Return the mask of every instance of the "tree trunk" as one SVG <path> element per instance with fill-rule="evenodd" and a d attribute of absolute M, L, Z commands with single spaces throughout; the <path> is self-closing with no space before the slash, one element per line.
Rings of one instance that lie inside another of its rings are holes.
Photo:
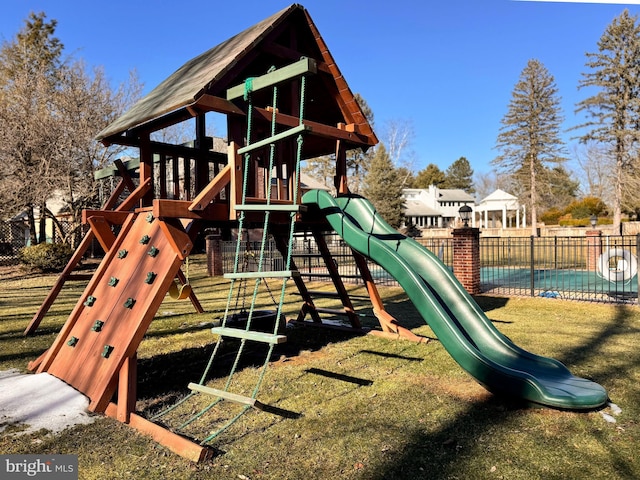
<path fill-rule="evenodd" d="M 46 207 L 43 201 L 39 209 L 39 236 L 38 243 L 46 243 Z"/>
<path fill-rule="evenodd" d="M 38 243 L 36 233 L 36 227 L 34 213 L 34 209 L 32 204 L 27 205 L 27 216 L 29 228 L 29 237 L 30 245 L 35 245 Z"/>
<path fill-rule="evenodd" d="M 623 199 L 623 186 L 624 164 L 624 148 L 622 140 L 618 139 L 616 146 L 616 172 L 614 183 L 614 206 L 612 231 L 616 234 L 621 234 L 621 207 Z"/>
<path fill-rule="evenodd" d="M 530 193 L 531 199 L 531 234 L 534 238 L 538 236 L 537 223 L 537 194 L 536 187 L 535 154 L 532 153 L 530 160 L 530 175 L 531 189 Z"/>

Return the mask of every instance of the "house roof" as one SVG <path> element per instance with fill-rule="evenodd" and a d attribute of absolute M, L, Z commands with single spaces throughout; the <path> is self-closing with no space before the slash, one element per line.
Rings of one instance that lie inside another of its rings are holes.
<path fill-rule="evenodd" d="M 483 199 L 480 203 L 502 201 L 511 201 L 516 200 L 518 198 L 500 189 L 497 189 L 489 195 Z"/>
<path fill-rule="evenodd" d="M 441 202 L 444 201 L 456 201 L 475 202 L 474 197 L 461 189 L 439 189 L 437 201 Z"/>
<path fill-rule="evenodd" d="M 181 121 L 193 115 L 189 110 L 205 93 L 226 100 L 226 89 L 244 83 L 247 78 L 263 75 L 272 67 L 279 68 L 299 60 L 302 55 L 318 61 L 318 76 L 308 82 L 307 104 L 304 118 L 334 126 L 339 124 L 354 125 L 357 135 L 353 143 L 360 146 L 376 145 L 377 139 L 307 11 L 301 5 L 293 4 L 187 62 L 156 87 L 123 115 L 98 134 L 96 138 L 106 143 L 118 143 L 117 138 L 126 132 L 129 137 L 135 136 L 136 131 L 149 128 L 149 122 L 179 111 L 189 111 L 189 116 L 179 117 Z"/>
<path fill-rule="evenodd" d="M 442 213 L 430 207 L 424 203 L 420 201 L 412 200 L 405 200 L 405 208 L 404 213 L 408 216 L 430 216 L 437 217 L 442 215 Z"/>
<path fill-rule="evenodd" d="M 514 196 L 500 189 L 498 189 L 486 197 L 481 201 L 475 211 L 498 211 L 506 209 L 512 211 L 520 208 L 517 197 Z"/>

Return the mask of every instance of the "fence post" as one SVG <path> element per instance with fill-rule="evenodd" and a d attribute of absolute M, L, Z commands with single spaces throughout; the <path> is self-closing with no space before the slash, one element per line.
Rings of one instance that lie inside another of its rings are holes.
<path fill-rule="evenodd" d="M 223 275 L 222 248 L 222 241 L 220 235 L 208 235 L 206 238 L 207 270 L 208 276 L 219 276 Z"/>
<path fill-rule="evenodd" d="M 637 234 L 636 235 L 636 257 L 640 257 L 640 233 L 639 233 Z M 637 303 L 639 303 L 640 305 L 640 288 L 637 288 L 638 292 L 636 292 L 637 298 Z"/>
<path fill-rule="evenodd" d="M 535 238 L 540 238 L 532 235 L 530 237 L 530 296 L 533 297 L 535 296 Z"/>
<path fill-rule="evenodd" d="M 462 227 L 453 230 L 453 270 L 456 277 L 467 291 L 471 294 L 477 294 L 481 293 L 480 284 L 480 253 L 479 236 L 480 232 L 478 228 Z"/>

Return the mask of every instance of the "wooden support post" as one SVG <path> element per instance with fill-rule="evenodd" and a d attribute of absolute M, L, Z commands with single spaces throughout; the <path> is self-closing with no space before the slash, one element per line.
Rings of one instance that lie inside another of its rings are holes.
<path fill-rule="evenodd" d="M 403 338 L 417 343 L 428 342 L 427 338 L 419 336 L 399 324 L 397 320 L 385 310 L 382 300 L 367 264 L 366 258 L 357 252 L 352 251 L 353 255 L 366 287 L 373 307 L 373 311 L 381 326 L 382 332 L 372 330 L 370 334 L 382 336 L 388 338 Z"/>
<path fill-rule="evenodd" d="M 312 299 L 304 282 L 300 276 L 292 277 L 297 288 L 303 299 L 304 303 L 298 318 L 297 320 L 302 321 L 308 312 L 311 315 L 313 322 L 320 323 L 322 322 L 316 310 Z M 276 246 L 283 258 L 286 258 L 288 246 L 284 239 L 281 235 L 274 233 L 274 237 Z M 291 269 L 297 270 L 295 263 L 291 258 Z"/>
<path fill-rule="evenodd" d="M 153 153 L 152 151 L 149 133 L 142 133 L 140 140 L 140 145 L 139 149 L 140 157 L 140 168 L 139 172 L 140 180 L 140 184 L 147 182 L 152 186 L 153 178 Z M 140 207 L 150 206 L 153 199 L 153 189 L 150 189 L 141 200 Z"/>
<path fill-rule="evenodd" d="M 349 193 L 347 177 L 346 148 L 344 142 L 340 140 L 336 140 L 336 174 L 334 180 L 334 185 L 338 194 L 344 194 Z"/>
<path fill-rule="evenodd" d="M 130 357 L 126 357 L 119 373 L 118 388 L 117 420 L 124 423 L 129 423 L 131 413 L 135 412 L 137 395 L 137 354 Z"/>
<path fill-rule="evenodd" d="M 236 213 L 235 206 L 241 204 L 242 204 L 242 194 L 243 174 L 242 157 L 237 153 L 238 149 L 238 144 L 234 142 L 230 142 L 228 149 L 228 164 L 230 167 L 230 184 L 229 213 L 229 220 L 236 220 Z"/>
<path fill-rule="evenodd" d="M 353 328 L 360 329 L 362 326 L 358 317 L 355 313 L 353 305 L 340 275 L 337 267 L 330 252 L 323 235 L 319 230 L 313 228 L 313 234 L 323 259 L 326 265 L 337 292 L 340 298 L 346 314 Z"/>
<path fill-rule="evenodd" d="M 195 293 L 192 288 L 189 294 L 189 298 L 197 313 L 204 313 L 204 310 Z M 177 277 L 183 286 L 188 282 L 185 276 L 180 269 L 177 274 Z"/>

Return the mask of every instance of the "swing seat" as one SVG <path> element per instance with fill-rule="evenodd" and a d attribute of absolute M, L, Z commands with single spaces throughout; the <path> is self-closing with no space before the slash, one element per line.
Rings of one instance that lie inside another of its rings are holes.
<path fill-rule="evenodd" d="M 169 289 L 169 293 L 172 299 L 181 300 L 187 299 L 190 295 L 192 291 L 191 285 L 187 283 L 179 287 L 175 281 L 172 281 Z"/>

